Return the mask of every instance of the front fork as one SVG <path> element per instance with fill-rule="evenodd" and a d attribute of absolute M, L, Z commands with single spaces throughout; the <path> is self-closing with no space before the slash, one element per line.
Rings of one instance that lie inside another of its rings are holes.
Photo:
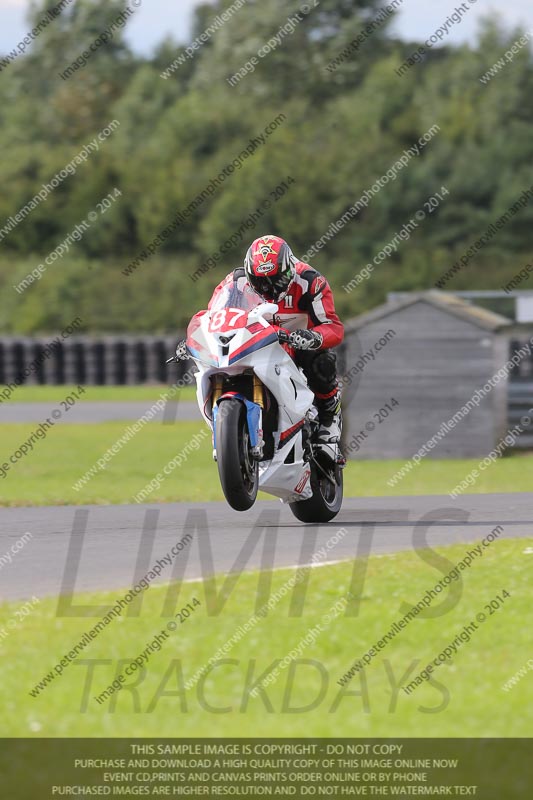
<path fill-rule="evenodd" d="M 264 407 L 264 400 L 263 383 L 255 373 L 253 375 L 253 402 L 257 404 L 262 410 Z M 212 405 L 212 409 L 219 401 L 223 391 L 223 375 L 218 374 L 213 377 Z"/>
<path fill-rule="evenodd" d="M 223 376 L 218 374 L 213 377 L 212 406 L 213 434 L 213 458 L 216 462 L 216 419 L 219 401 L 225 396 L 237 398 L 245 404 L 247 412 L 247 418 L 251 449 L 251 453 L 254 460 L 260 461 L 263 457 L 264 444 L 262 415 L 264 406 L 264 390 L 263 383 L 254 372 L 253 377 L 253 402 L 238 392 L 231 392 L 223 393 Z"/>
<path fill-rule="evenodd" d="M 264 395 L 263 384 L 259 377 L 254 372 L 253 377 L 253 402 L 258 408 L 258 442 L 252 446 L 251 450 L 254 460 L 260 461 L 263 457 L 264 444 L 263 433 L 263 422 L 262 418 L 264 406 Z"/>
<path fill-rule="evenodd" d="M 223 388 L 223 375 L 216 374 L 212 380 L 213 384 L 212 397 L 212 405 L 211 409 L 212 411 L 217 404 L 222 394 Z"/>

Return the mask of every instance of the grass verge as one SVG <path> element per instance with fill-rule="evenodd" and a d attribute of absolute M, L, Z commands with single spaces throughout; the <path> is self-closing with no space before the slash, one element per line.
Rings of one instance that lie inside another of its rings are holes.
<path fill-rule="evenodd" d="M 78 402 L 127 402 L 136 401 L 149 403 L 158 400 L 163 393 L 169 390 L 169 386 L 161 384 L 151 384 L 147 385 L 119 386 L 85 386 L 85 393 L 79 397 Z M 20 385 L 11 395 L 8 399 L 1 402 L 31 403 L 36 402 L 48 402 L 57 406 L 61 400 L 77 389 L 75 385 Z M 180 389 L 179 397 L 180 401 L 196 401 L 196 391 L 194 387 L 186 386 Z M 0 385 L 0 395 L 6 386 Z"/>
<path fill-rule="evenodd" d="M 26 424 L 0 425 L 0 476 L 2 464 L 10 466 L 5 477 L 0 479 L 0 506 L 127 503 L 154 479 L 175 456 L 183 454 L 182 462 L 167 476 L 163 475 L 159 486 L 152 491 L 144 502 L 186 502 L 223 500 L 216 465 L 212 460 L 211 440 L 209 435 L 194 444 L 194 436 L 208 429 L 199 421 L 170 424 L 149 423 L 116 453 L 105 466 L 77 490 L 73 487 L 122 436 L 130 423 L 109 423 L 85 425 L 58 425 L 48 431 L 46 438 L 37 441 L 32 451 L 13 465 L 8 459 L 31 435 L 38 426 Z M 345 472 L 345 495 L 354 497 L 447 494 L 478 464 L 477 460 L 425 460 L 395 487 L 389 487 L 387 481 L 403 464 L 399 461 L 369 461 L 349 462 Z M 530 468 L 531 456 L 519 454 L 501 459 L 484 471 L 470 493 L 531 492 Z"/>
<path fill-rule="evenodd" d="M 308 736 L 529 737 L 533 724 L 533 706 L 530 702 L 532 672 L 506 693 L 502 687 L 531 657 L 529 626 L 532 539 L 496 540 L 462 575 L 462 591 L 452 604 L 445 589 L 430 607 L 442 612 L 433 618 L 416 617 L 343 689 L 336 683 L 343 673 L 387 632 L 393 622 L 403 616 L 402 601 L 415 605 L 473 545 L 455 545 L 437 550 L 450 563 L 437 570 L 412 551 L 369 557 L 357 616 L 339 615 L 286 665 L 275 682 L 254 699 L 246 689 L 278 659 L 284 659 L 349 589 L 353 575 L 361 575 L 361 564 L 355 561 L 312 570 L 301 617 L 288 617 L 291 591 L 226 654 L 225 660 L 188 691 L 184 685 L 254 613 L 259 573 L 243 573 L 217 616 L 206 614 L 208 596 L 213 597 L 214 580 L 185 584 L 163 617 L 168 586 L 152 587 L 144 594 L 141 615 L 116 619 L 35 698 L 29 692 L 98 619 L 56 617 L 56 600 L 42 599 L 25 618 L 17 620 L 20 603 L 0 607 L 0 629 L 9 633 L 0 639 L 0 653 L 3 665 L 1 735 L 54 737 L 95 736 Z M 169 637 L 139 673 L 127 679 L 123 688 L 100 705 L 95 699 L 173 618 L 174 613 L 196 597 L 201 603 Z M 486 612 L 486 620 L 467 643 L 410 695 L 400 688 L 437 656 L 479 612 Z M 78 602 L 111 605 L 123 592 L 79 595 Z M 272 574 L 273 595 L 295 572 L 282 569 Z M 511 596 L 491 615 L 484 606 L 505 589 Z M 442 614 L 445 601 L 452 607 Z"/>

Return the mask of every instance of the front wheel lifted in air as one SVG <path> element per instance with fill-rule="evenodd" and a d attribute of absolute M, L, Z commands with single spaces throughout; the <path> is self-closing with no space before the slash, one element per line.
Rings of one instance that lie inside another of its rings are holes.
<path fill-rule="evenodd" d="M 239 399 L 228 399 L 221 400 L 217 413 L 216 422 L 216 449 L 218 470 L 223 491 L 227 501 L 232 508 L 238 511 L 246 511 L 252 507 L 256 499 L 259 482 L 259 470 L 258 463 L 253 457 L 247 421 L 246 407 Z"/>

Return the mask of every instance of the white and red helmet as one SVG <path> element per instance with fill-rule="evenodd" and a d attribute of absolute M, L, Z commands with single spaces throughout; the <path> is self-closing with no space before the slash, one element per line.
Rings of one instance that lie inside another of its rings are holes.
<path fill-rule="evenodd" d="M 248 281 L 255 291 L 268 300 L 278 302 L 284 298 L 296 273 L 296 259 L 289 246 L 281 237 L 270 235 L 266 235 L 255 240 L 249 248 L 244 261 L 244 268 Z"/>

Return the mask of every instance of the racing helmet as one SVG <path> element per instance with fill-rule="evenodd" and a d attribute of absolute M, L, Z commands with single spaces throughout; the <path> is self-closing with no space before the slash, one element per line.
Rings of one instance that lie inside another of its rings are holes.
<path fill-rule="evenodd" d="M 244 263 L 245 272 L 248 281 L 255 291 L 269 301 L 278 302 L 284 298 L 296 273 L 296 259 L 289 246 L 281 237 L 270 235 L 266 235 L 255 240 L 247 251 Z"/>

